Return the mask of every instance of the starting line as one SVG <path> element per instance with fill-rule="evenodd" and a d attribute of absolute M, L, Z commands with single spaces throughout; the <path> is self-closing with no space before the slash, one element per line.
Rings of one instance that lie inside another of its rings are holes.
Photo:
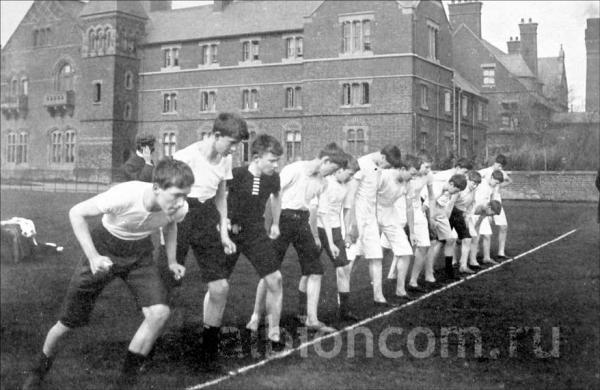
<path fill-rule="evenodd" d="M 558 241 L 576 232 L 577 228 L 570 231 L 549 241 L 498 264 L 482 270 L 476 273 L 463 278 L 447 285 L 442 288 L 432 291 L 402 305 L 368 318 L 339 330 L 333 333 L 327 334 L 303 343 L 296 347 L 271 356 L 255 363 L 231 371 L 226 375 L 217 378 L 191 387 L 186 388 L 186 390 L 200 390 L 217 384 L 254 369 L 262 366 L 272 361 L 282 359 L 296 352 L 327 339 L 340 335 L 353 329 L 389 315 L 400 310 L 413 305 L 417 303 L 481 275 L 496 269 Z"/>

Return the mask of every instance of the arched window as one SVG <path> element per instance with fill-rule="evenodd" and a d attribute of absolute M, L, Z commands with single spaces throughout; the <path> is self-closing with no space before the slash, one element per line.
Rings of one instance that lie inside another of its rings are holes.
<path fill-rule="evenodd" d="M 132 107 L 131 103 L 127 102 L 124 107 L 124 113 L 123 115 L 125 120 L 130 120 L 131 118 L 132 111 Z"/>
<path fill-rule="evenodd" d="M 247 163 L 251 161 L 252 157 L 250 149 L 250 147 L 252 143 L 256 137 L 256 132 L 251 130 L 248 140 L 244 140 L 241 142 L 242 148 L 242 162 Z"/>
<path fill-rule="evenodd" d="M 106 27 L 104 33 L 106 45 L 105 48 L 107 49 L 112 46 L 112 36 L 110 27 Z"/>
<path fill-rule="evenodd" d="M 64 160 L 62 159 L 63 151 L 63 133 L 57 130 L 51 133 L 51 163 L 60 163 Z"/>
<path fill-rule="evenodd" d="M 25 77 L 24 76 L 21 80 L 21 94 L 24 95 L 28 95 L 28 79 Z"/>
<path fill-rule="evenodd" d="M 90 30 L 88 36 L 88 45 L 89 51 L 94 52 L 97 50 L 96 43 L 96 35 L 94 30 Z"/>
<path fill-rule="evenodd" d="M 64 134 L 64 151 L 65 149 L 64 161 L 67 163 L 72 163 L 75 161 L 75 157 L 76 135 L 75 130 L 67 130 Z"/>
<path fill-rule="evenodd" d="M 6 154 L 8 163 L 15 163 L 16 161 L 16 151 L 17 139 L 17 135 L 14 131 L 9 131 L 7 135 L 7 149 Z"/>
<path fill-rule="evenodd" d="M 12 96 L 17 96 L 19 93 L 19 87 L 17 78 L 13 78 L 11 82 L 11 87 L 10 92 Z"/>
<path fill-rule="evenodd" d="M 68 63 L 63 64 L 58 73 L 56 86 L 58 91 L 69 91 L 73 90 L 73 76 L 74 72 L 73 67 Z"/>
<path fill-rule="evenodd" d="M 133 88 L 133 73 L 130 71 L 126 71 L 125 76 L 125 88 L 129 90 Z"/>
<path fill-rule="evenodd" d="M 28 163 L 28 133 L 24 131 L 20 131 L 18 139 L 18 142 L 16 146 L 16 164 L 23 163 Z"/>

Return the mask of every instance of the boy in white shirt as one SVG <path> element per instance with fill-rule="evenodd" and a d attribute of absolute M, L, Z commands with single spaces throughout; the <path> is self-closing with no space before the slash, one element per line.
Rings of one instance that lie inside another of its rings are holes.
<path fill-rule="evenodd" d="M 188 197 L 190 209 L 188 215 L 179 225 L 179 233 L 177 237 L 177 262 L 183 265 L 190 247 L 200 268 L 202 280 L 209 286 L 203 302 L 203 318 L 204 324 L 202 358 L 199 362 L 203 370 L 210 371 L 222 371 L 218 361 L 218 348 L 221 322 L 226 304 L 229 287 L 228 281 L 229 271 L 226 266 L 226 255 L 236 253 L 236 244 L 229 238 L 228 227 L 226 189 L 226 181 L 232 179 L 232 161 L 231 154 L 241 140 L 248 139 L 249 134 L 245 120 L 235 113 L 220 113 L 215 120 L 212 132 L 204 139 L 174 153 L 174 158 L 187 163 L 194 173 L 195 182 Z"/>
<path fill-rule="evenodd" d="M 478 215 L 473 215 L 472 220 L 474 224 L 474 230 L 478 236 L 472 238 L 470 256 L 470 264 L 478 264 L 476 259 L 479 243 L 479 237 L 486 238 L 482 241 L 483 253 L 482 263 L 490 265 L 494 265 L 498 263 L 490 258 L 490 238 L 492 234 L 490 220 L 497 215 L 494 215 L 489 218 L 482 218 Z M 492 199 L 499 202 L 499 187 L 505 178 L 501 171 L 497 170 L 492 172 L 491 176 L 486 180 L 482 180 L 482 182 L 477 188 L 475 192 L 475 209 L 485 208 Z M 501 214 L 502 208 L 499 213 Z"/>
<path fill-rule="evenodd" d="M 414 230 L 410 232 L 410 238 L 414 248 L 414 261 L 411 276 L 407 290 L 410 292 L 426 292 L 418 284 L 418 279 L 424 266 L 428 249 L 431 245 L 430 240 L 428 219 L 425 210 L 429 208 L 421 196 L 422 190 L 429 191 L 425 188 L 431 187 L 433 182 L 433 175 L 431 172 L 432 158 L 425 152 L 421 152 L 417 157 L 419 166 L 417 175 L 409 182 L 409 191 L 407 195 L 407 206 L 412 204 L 413 220 L 413 226 Z M 433 287 L 436 283 L 432 273 L 425 275 L 425 283 L 427 287 Z"/>
<path fill-rule="evenodd" d="M 69 216 L 74 233 L 85 255 L 81 259 L 69 284 L 59 319 L 47 334 L 38 363 L 28 377 L 23 389 L 37 389 L 51 366 L 64 338 L 75 329 L 87 325 L 96 300 L 104 289 L 114 278 L 120 278 L 126 283 L 142 310 L 144 319 L 130 343 L 121 373 L 115 385 L 117 389 L 128 388 L 136 382 L 141 367 L 167 321 L 170 311 L 167 302 L 167 292 L 153 259 L 153 245 L 150 235 L 160 227 L 164 228 L 169 269 L 177 280 L 184 276 L 185 268 L 176 262 L 175 253 L 177 225 L 189 211 L 185 199 L 195 179 L 189 165 L 165 157 L 155 166 L 152 183 L 133 181 L 118 184 L 106 191 L 72 207 Z M 90 232 L 86 218 L 102 216 L 102 224 Z"/>
<path fill-rule="evenodd" d="M 348 154 L 348 166 L 344 169 L 340 169 L 333 174 L 327 177 L 327 187 L 318 200 L 318 219 L 317 223 L 320 242 L 323 248 L 335 267 L 339 302 L 338 316 L 341 320 L 350 321 L 358 321 L 359 319 L 350 309 L 350 276 L 354 258 L 349 259 L 346 252 L 346 241 L 342 234 L 342 223 L 344 223 L 346 233 L 351 227 L 345 223 L 349 220 L 348 215 L 352 207 L 348 194 L 350 193 L 348 183 L 359 169 L 357 160 Z"/>
<path fill-rule="evenodd" d="M 325 146 L 317 158 L 309 161 L 298 161 L 285 166 L 280 173 L 281 185 L 281 197 L 280 236 L 273 242 L 279 261 L 283 262 L 287 250 L 290 244 L 294 244 L 300 264 L 302 275 L 299 285 L 299 316 L 303 316 L 306 310 L 306 318 L 303 324 L 309 329 L 328 333 L 335 332 L 334 328 L 330 327 L 319 321 L 317 312 L 323 271 L 323 267 L 320 260 L 320 242 L 316 225 L 317 214 L 315 198 L 319 197 L 325 190 L 327 184 L 326 177 L 347 166 L 347 155 L 337 144 L 332 143 Z"/>
<path fill-rule="evenodd" d="M 503 170 L 507 163 L 505 155 L 499 154 L 496 158 L 493 165 L 479 171 L 483 181 L 488 181 L 490 178 L 493 171 L 500 171 L 503 175 L 503 180 L 499 186 L 495 199 L 502 203 L 500 192 L 500 188 L 508 185 L 512 183 L 512 180 L 508 174 Z M 498 247 L 497 258 L 501 260 L 507 259 L 505 250 L 508 224 L 504 208 L 502 208 L 500 214 L 490 218 L 494 224 L 498 227 Z M 491 235 L 483 235 L 483 246 L 489 248 L 491 239 Z"/>
<path fill-rule="evenodd" d="M 356 230 L 358 234 L 357 244 L 359 253 L 363 255 L 369 262 L 369 270 L 373 286 L 374 305 L 380 307 L 396 306 L 387 302 L 383 294 L 382 279 L 382 265 L 383 255 L 380 241 L 379 224 L 377 220 L 377 191 L 382 170 L 392 167 L 397 168 L 402 167 L 401 153 L 398 147 L 391 145 L 387 145 L 380 151 L 366 155 L 358 159 L 360 170 L 354 175 L 354 179 L 357 183 L 353 186 L 355 192 L 354 215 Z"/>
<path fill-rule="evenodd" d="M 391 249 L 394 255 L 388 279 L 393 279 L 396 275 L 396 284 L 393 302 L 397 303 L 409 299 L 405 286 L 406 277 L 410 263 L 410 258 L 414 252 L 403 228 L 408 224 L 410 232 L 414 230 L 413 221 L 413 208 L 406 205 L 409 180 L 417 174 L 416 159 L 412 156 L 407 156 L 404 162 L 405 166 L 399 169 L 387 169 L 382 172 L 377 195 L 377 218 L 382 238 L 382 247 Z"/>
<path fill-rule="evenodd" d="M 460 192 L 450 216 L 450 224 L 456 231 L 459 239 L 461 243 L 460 247 L 461 249 L 459 263 L 459 273 L 471 274 L 475 272 L 469 266 L 475 269 L 479 268 L 478 264 L 472 263 L 467 266 L 467 262 L 471 247 L 472 233 L 470 226 L 474 212 L 475 200 L 475 192 L 477 187 L 481 182 L 481 175 L 476 171 L 469 171 L 466 176 L 467 180 L 467 186 L 464 190 Z"/>

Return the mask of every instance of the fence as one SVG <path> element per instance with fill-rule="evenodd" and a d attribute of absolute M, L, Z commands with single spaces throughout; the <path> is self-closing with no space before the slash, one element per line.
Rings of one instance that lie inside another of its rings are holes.
<path fill-rule="evenodd" d="M 570 201 L 598 201 L 598 195 L 595 185 L 596 171 L 565 171 L 561 172 L 539 171 L 513 171 L 509 174 L 513 180 L 512 184 L 503 188 L 502 194 L 504 199 L 516 199 Z M 37 170 L 23 171 L 19 176 L 13 171 L 2 171 L 0 185 L 2 189 L 22 189 L 34 191 L 98 193 L 107 189 L 111 186 L 112 170 L 79 169 L 72 172 L 58 172 L 54 170 Z"/>

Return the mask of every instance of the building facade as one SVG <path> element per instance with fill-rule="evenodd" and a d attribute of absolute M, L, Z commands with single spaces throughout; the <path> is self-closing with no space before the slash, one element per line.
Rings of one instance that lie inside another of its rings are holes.
<path fill-rule="evenodd" d="M 173 10 L 169 1 L 36 1 L 2 52 L 2 105 L 2 136 L 8 145 L 2 148 L 2 176 L 15 176 L 52 169 L 43 175 L 61 175 L 69 179 L 102 169 L 102 180 L 110 180 L 111 172 L 129 156 L 136 133 L 153 133 L 159 141 L 159 156 L 168 155 L 207 135 L 218 112 L 234 110 L 247 119 L 251 136 L 263 132 L 279 137 L 285 147 L 285 162 L 314 156 L 325 143 L 335 141 L 355 156 L 374 151 L 389 143 L 398 145 L 404 153 L 427 149 L 441 161 L 455 155 L 472 156 L 485 142 L 486 101 L 474 85 L 454 72 L 450 24 L 440 1 L 287 1 L 285 8 L 272 1 L 216 1 L 210 5 Z M 249 160 L 248 143 L 244 143 L 235 155 L 238 165 Z"/>
<path fill-rule="evenodd" d="M 483 3 L 479 1 L 453 1 L 449 6 L 449 15 L 453 30 L 453 57 L 462 59 L 454 63 L 454 68 L 480 90 L 482 95 L 489 100 L 489 119 L 487 137 L 487 155 L 494 155 L 499 153 L 512 154 L 525 145 L 534 145 L 538 143 L 543 132 L 547 129 L 553 114 L 568 111 L 568 87 L 564 62 L 565 53 L 560 46 L 558 57 L 546 58 L 538 58 L 537 49 L 537 23 L 522 19 L 519 25 L 520 37 L 512 38 L 507 42 L 507 53 L 500 50 L 484 39 L 481 33 L 481 14 Z"/>

